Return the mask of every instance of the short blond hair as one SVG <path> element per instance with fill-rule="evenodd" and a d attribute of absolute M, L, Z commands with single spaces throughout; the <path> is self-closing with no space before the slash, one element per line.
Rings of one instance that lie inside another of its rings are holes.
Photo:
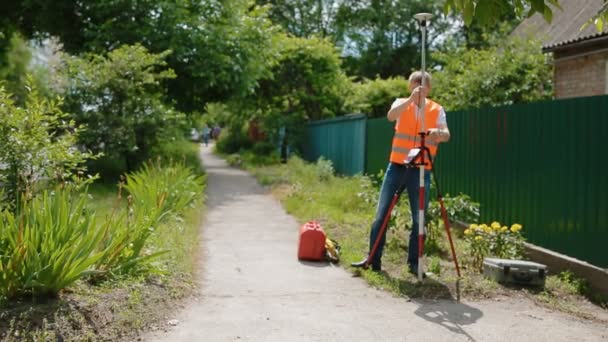
<path fill-rule="evenodd" d="M 420 71 L 414 71 L 409 77 L 409 84 L 416 83 L 420 85 L 422 84 L 422 72 Z M 427 86 L 431 84 L 432 79 L 431 75 L 427 72 L 425 70 L 424 75 L 425 81 L 425 85 Z"/>

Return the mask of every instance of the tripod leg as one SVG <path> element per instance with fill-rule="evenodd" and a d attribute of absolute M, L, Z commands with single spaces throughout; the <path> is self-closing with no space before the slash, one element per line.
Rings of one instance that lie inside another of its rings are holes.
<path fill-rule="evenodd" d="M 432 176 L 435 182 L 436 187 L 438 196 L 438 200 L 440 204 L 442 218 L 444 222 L 444 226 L 448 237 L 451 249 L 452 255 L 455 265 L 458 277 L 459 279 L 461 276 L 459 266 L 453 242 L 451 235 L 451 229 L 446 209 L 444 203 L 442 195 L 440 191 L 439 185 L 433 165 L 432 158 L 430 158 L 430 150 L 429 153 L 429 159 L 431 163 L 431 170 Z"/>
<path fill-rule="evenodd" d="M 395 192 L 392 199 L 388 209 L 385 215 L 379 232 L 375 240 L 372 248 L 368 256 L 365 265 L 366 269 L 372 261 L 378 248 L 380 242 L 385 233 L 387 227 L 390 216 L 394 207 L 398 201 L 400 196 L 404 189 L 401 188 Z"/>

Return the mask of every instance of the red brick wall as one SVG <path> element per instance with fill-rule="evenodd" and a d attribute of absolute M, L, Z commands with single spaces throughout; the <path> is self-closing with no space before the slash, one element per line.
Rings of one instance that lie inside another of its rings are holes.
<path fill-rule="evenodd" d="M 608 57 L 608 53 L 598 53 L 589 55 L 573 58 L 560 61 L 558 55 L 554 63 L 554 80 L 555 94 L 556 98 L 565 98 L 601 95 L 606 94 L 606 62 Z"/>

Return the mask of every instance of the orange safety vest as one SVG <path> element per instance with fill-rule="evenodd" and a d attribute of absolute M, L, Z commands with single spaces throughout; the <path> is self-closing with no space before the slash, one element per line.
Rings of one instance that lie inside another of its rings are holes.
<path fill-rule="evenodd" d="M 392 148 L 390 156 L 390 161 L 399 164 L 404 164 L 410 150 L 420 145 L 420 137 L 419 132 L 421 128 L 420 121 L 416 118 L 417 106 L 412 102 L 400 115 L 395 126 L 395 133 L 393 139 Z M 432 100 L 426 99 L 424 120 L 425 118 L 425 130 L 427 131 L 431 128 L 437 128 L 437 120 L 440 114 L 441 106 Z M 436 155 L 438 143 L 427 138 L 425 144 L 429 149 L 433 160 Z M 428 161 L 424 169 L 431 170 L 430 163 Z"/>

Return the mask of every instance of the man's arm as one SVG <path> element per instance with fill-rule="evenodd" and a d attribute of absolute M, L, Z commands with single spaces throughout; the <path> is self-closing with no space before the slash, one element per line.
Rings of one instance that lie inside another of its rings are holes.
<path fill-rule="evenodd" d="M 393 103 L 391 107 L 391 108 L 387 114 L 387 119 L 392 122 L 398 119 L 401 113 L 408 107 L 411 102 L 410 98 L 397 98 Z"/>
<path fill-rule="evenodd" d="M 437 120 L 437 128 L 430 129 L 429 131 L 431 139 L 435 140 L 437 142 L 445 142 L 449 141 L 450 137 L 450 133 L 447 124 L 447 117 L 445 112 L 443 108 L 441 108 L 439 116 Z"/>

